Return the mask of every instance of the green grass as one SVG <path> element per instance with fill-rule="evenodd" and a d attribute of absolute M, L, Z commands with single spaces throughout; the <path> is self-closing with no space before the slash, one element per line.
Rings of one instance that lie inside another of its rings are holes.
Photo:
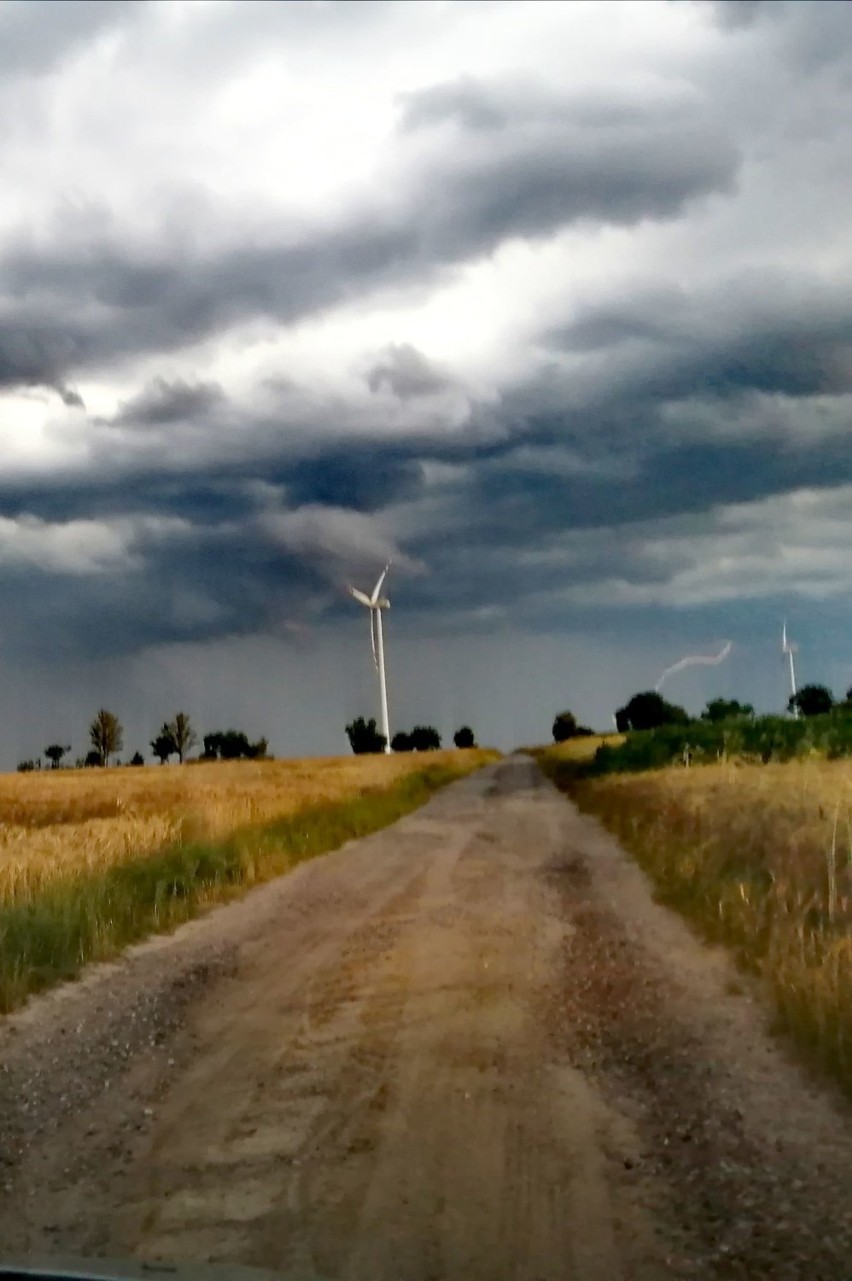
<path fill-rule="evenodd" d="M 170 930 L 215 902 L 225 901 L 249 887 L 285 873 L 299 863 L 382 828 L 420 806 L 439 789 L 469 771 L 460 766 L 434 765 L 405 776 L 387 788 L 377 788 L 351 799 L 309 807 L 266 825 L 243 828 L 220 842 L 188 840 L 93 873 L 76 874 L 54 881 L 28 903 L 10 903 L 0 908 L 0 1012 L 7 1012 L 22 1004 L 28 996 L 62 980 L 73 978 L 90 962 L 113 957 L 129 944 L 156 932 Z"/>

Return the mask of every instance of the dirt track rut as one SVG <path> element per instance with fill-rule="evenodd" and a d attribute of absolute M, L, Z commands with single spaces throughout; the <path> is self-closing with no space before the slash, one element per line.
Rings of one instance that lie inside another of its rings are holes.
<path fill-rule="evenodd" d="M 525 758 L 513 758 L 452 786 L 395 827 L 312 864 L 179 932 L 136 949 L 122 964 L 32 1005 L 0 1034 L 0 1052 L 23 1081 L 28 1044 L 65 1044 L 85 1008 L 101 1010 L 88 1064 L 73 1068 L 92 1077 L 69 1115 L 56 1088 L 31 1102 L 38 1133 L 19 1128 L 0 1202 L 0 1231 L 6 1249 L 239 1262 L 316 1278 L 528 1278 L 532 1281 L 645 1281 L 696 1276 L 841 1278 L 847 1231 L 825 1190 L 852 1155 L 852 1131 L 843 1104 L 810 1087 L 767 1039 L 749 997 L 726 995 L 727 967 L 651 901 L 640 876 L 590 821 L 579 817 Z M 160 994 L 144 1042 L 104 1079 L 96 1061 L 125 1037 L 133 992 L 146 984 Z M 824 1221 L 804 1229 L 805 1207 L 819 1194 Z M 181 976 L 203 974 L 173 1009 Z"/>

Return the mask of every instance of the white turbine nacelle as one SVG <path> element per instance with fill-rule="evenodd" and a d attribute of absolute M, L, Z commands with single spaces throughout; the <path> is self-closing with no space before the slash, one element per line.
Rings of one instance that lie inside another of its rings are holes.
<path fill-rule="evenodd" d="M 380 575 L 371 595 L 351 586 L 347 588 L 352 597 L 370 610 L 371 642 L 374 662 L 379 678 L 380 691 L 381 731 L 385 739 L 385 752 L 390 753 L 390 736 L 388 712 L 381 611 L 390 607 L 390 601 L 380 593 L 390 566 L 390 561 Z"/>

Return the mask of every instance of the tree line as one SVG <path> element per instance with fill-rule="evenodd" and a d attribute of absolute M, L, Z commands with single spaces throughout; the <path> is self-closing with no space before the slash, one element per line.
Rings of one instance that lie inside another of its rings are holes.
<path fill-rule="evenodd" d="M 101 707 L 90 724 L 88 732 L 91 746 L 87 753 L 74 761 L 75 767 L 106 767 L 120 762 L 116 759 L 123 749 L 124 729 L 118 717 L 107 709 Z M 181 711 L 163 725 L 150 743 L 151 754 L 162 764 L 166 764 L 174 755 L 182 765 L 199 741 L 198 735 L 187 713 Z M 268 759 L 268 741 L 264 737 L 252 743 L 244 732 L 231 729 L 204 734 L 203 749 L 198 760 Z M 59 769 L 71 750 L 71 746 L 56 742 L 47 746 L 43 753 L 53 769 Z M 41 758 L 19 761 L 18 772 L 26 772 L 41 769 Z M 128 763 L 132 766 L 144 766 L 145 757 L 137 750 Z"/>
<path fill-rule="evenodd" d="M 359 716 L 344 728 L 354 754 L 376 754 L 384 752 L 387 740 L 377 727 L 375 718 L 368 719 Z M 390 746 L 393 752 L 428 751 L 441 749 L 442 737 L 434 726 L 417 725 L 410 731 L 399 731 L 392 737 Z M 455 746 L 461 749 L 474 748 L 476 744 L 474 731 L 467 725 L 458 728 L 453 737 Z"/>
<path fill-rule="evenodd" d="M 616 730 L 621 733 L 690 724 L 693 720 L 683 707 L 667 702 L 658 691 L 645 691 L 636 694 L 615 713 Z M 823 715 L 834 710 L 852 713 L 852 686 L 846 693 L 844 701 L 837 701 L 829 688 L 819 684 L 807 684 L 789 698 L 787 705 L 788 712 L 807 717 Z M 754 707 L 750 704 L 733 699 L 716 698 L 708 702 L 698 719 L 710 723 L 755 717 Z M 579 726 L 572 712 L 566 711 L 557 714 L 552 727 L 554 741 L 559 742 L 581 735 L 593 733 L 587 727 Z"/>

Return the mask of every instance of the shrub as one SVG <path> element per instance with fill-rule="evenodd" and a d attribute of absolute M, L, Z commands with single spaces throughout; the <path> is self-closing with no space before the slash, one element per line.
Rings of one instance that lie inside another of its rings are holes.
<path fill-rule="evenodd" d="M 569 710 L 566 710 L 557 714 L 552 725 L 552 734 L 554 742 L 558 743 L 566 741 L 576 735 L 577 731 L 577 723 L 575 715 Z"/>
<path fill-rule="evenodd" d="M 345 727 L 353 754 L 374 754 L 383 752 L 386 744 L 386 739 L 377 729 L 375 718 L 366 721 L 363 717 L 359 717 Z"/>
<path fill-rule="evenodd" d="M 441 736 L 433 726 L 415 726 L 411 732 L 410 739 L 413 749 L 419 752 L 433 750 L 439 750 L 441 746 Z"/>
<path fill-rule="evenodd" d="M 636 772 L 681 763 L 688 757 L 690 763 L 697 764 L 734 757 L 757 762 L 785 761 L 812 756 L 834 759 L 852 756 L 852 716 L 842 707 L 830 713 L 799 720 L 775 716 L 748 719 L 740 717 L 725 721 L 695 721 L 685 726 L 665 725 L 649 731 L 633 733 L 618 747 L 602 745 L 584 771 L 590 774 Z"/>

